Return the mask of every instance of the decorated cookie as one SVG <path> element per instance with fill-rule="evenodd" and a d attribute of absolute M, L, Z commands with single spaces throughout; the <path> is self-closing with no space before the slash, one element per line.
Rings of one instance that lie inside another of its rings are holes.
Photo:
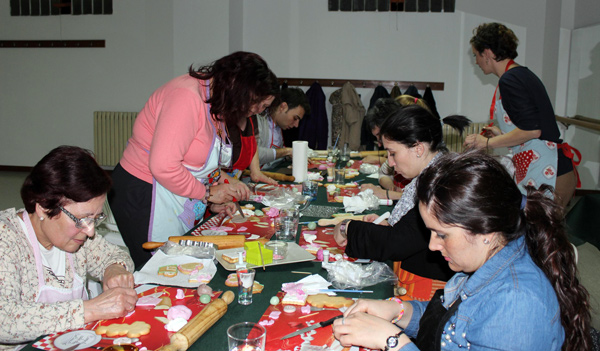
<path fill-rule="evenodd" d="M 157 274 L 166 277 L 171 278 L 176 276 L 177 274 L 177 266 L 175 265 L 165 265 L 167 266 L 163 266 L 159 267 L 158 272 Z"/>
<path fill-rule="evenodd" d="M 189 262 L 191 263 L 181 264 L 178 266 L 178 270 L 183 274 L 187 274 L 187 275 L 191 274 L 194 270 L 200 270 L 204 267 L 202 263 L 194 262 Z"/>
<path fill-rule="evenodd" d="M 107 337 L 122 336 L 126 336 L 130 338 L 137 338 L 144 335 L 148 334 L 150 330 L 150 326 L 148 323 L 137 321 L 130 324 L 113 324 L 105 326 L 100 326 L 94 331 L 99 335 L 106 334 Z"/>
<path fill-rule="evenodd" d="M 323 307 L 330 308 L 336 308 L 347 307 L 351 306 L 354 302 L 354 300 L 339 296 L 331 296 L 324 294 L 318 294 L 316 295 L 310 295 L 305 301 L 312 306 L 323 308 Z"/>

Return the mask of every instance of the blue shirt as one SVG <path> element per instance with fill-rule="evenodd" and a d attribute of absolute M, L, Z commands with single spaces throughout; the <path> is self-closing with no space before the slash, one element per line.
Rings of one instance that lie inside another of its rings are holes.
<path fill-rule="evenodd" d="M 444 286 L 443 305 L 447 308 L 459 297 L 462 301 L 457 311 L 446 324 L 441 341 L 441 350 L 510 350 L 545 351 L 560 350 L 564 341 L 564 330 L 561 324 L 559 304 L 555 292 L 546 276 L 533 261 L 528 252 L 524 237 L 511 242 L 493 256 L 473 274 L 458 273 Z M 419 327 L 419 321 L 425 310 L 428 302 L 412 301 L 413 313 L 411 321 L 405 331 L 408 336 L 416 337 Z M 403 351 L 418 350 L 415 344 L 410 343 L 402 348 Z"/>

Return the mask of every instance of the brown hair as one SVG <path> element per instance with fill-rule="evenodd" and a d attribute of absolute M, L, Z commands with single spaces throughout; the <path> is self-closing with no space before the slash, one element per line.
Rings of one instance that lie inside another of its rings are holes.
<path fill-rule="evenodd" d="M 473 30 L 474 36 L 470 39 L 470 43 L 477 52 L 482 53 L 485 49 L 489 49 L 494 53 L 496 61 L 501 61 L 507 58 L 513 59 L 518 56 L 517 49 L 518 43 L 518 39 L 512 30 L 508 28 L 504 25 L 499 23 L 486 23 L 479 26 Z"/>
<path fill-rule="evenodd" d="M 562 323 L 565 333 L 565 340 L 562 350 L 591 350 L 590 325 L 591 317 L 590 313 L 589 294 L 578 280 L 573 248 L 568 239 L 564 224 L 562 208 L 547 196 L 552 191 L 551 187 L 544 185 L 537 189 L 527 185 L 526 202 L 514 181 L 502 165 L 491 156 L 479 151 L 469 151 L 463 154 L 451 153 L 444 155 L 422 173 L 417 182 L 417 197 L 441 223 L 458 226 L 473 234 L 499 233 L 506 244 L 524 235 L 530 255 L 535 263 L 544 273 L 553 287 L 559 303 Z"/>
<path fill-rule="evenodd" d="M 61 211 L 57 206 L 62 206 L 70 201 L 77 202 L 85 202 L 105 194 L 109 191 L 112 184 L 109 176 L 98 164 L 90 151 L 74 146 L 61 146 L 52 150 L 37 163 L 25 180 L 21 190 L 21 197 L 28 213 L 35 213 L 36 202 L 47 210 L 48 217 L 54 217 Z"/>
<path fill-rule="evenodd" d="M 277 97 L 279 93 L 279 85 L 276 77 L 262 57 L 254 53 L 239 51 L 224 57 L 206 66 L 194 70 L 193 66 L 189 66 L 189 75 L 195 78 L 205 80 L 212 79 L 211 86 L 211 96 L 206 102 L 211 104 L 211 114 L 220 120 L 224 120 L 229 124 L 235 124 L 244 118 L 249 117 L 251 106 L 260 102 L 271 96 Z"/>

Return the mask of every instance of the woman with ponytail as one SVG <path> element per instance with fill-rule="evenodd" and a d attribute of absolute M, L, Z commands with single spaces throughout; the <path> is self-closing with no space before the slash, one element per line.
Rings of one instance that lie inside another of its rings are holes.
<path fill-rule="evenodd" d="M 578 279 L 574 252 L 565 232 L 561 207 L 544 193 L 553 190 L 545 185 L 537 189 L 526 187 L 527 195 L 523 195 L 503 166 L 491 156 L 472 151 L 464 154 L 448 154 L 441 157 L 420 175 L 417 186 L 417 195 L 419 212 L 431 234 L 429 249 L 439 251 L 456 274 L 429 302 L 414 302 L 359 300 L 344 313 L 345 318 L 334 322 L 334 333 L 343 346 L 358 345 L 374 349 L 395 350 L 553 350 L 578 351 L 591 349 L 589 295 Z"/>

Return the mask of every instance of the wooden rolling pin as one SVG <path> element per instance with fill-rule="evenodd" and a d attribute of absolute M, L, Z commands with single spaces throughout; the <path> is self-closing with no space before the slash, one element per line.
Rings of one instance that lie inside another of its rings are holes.
<path fill-rule="evenodd" d="M 381 150 L 379 151 L 362 151 L 355 153 L 357 154 L 352 154 L 352 156 L 356 155 L 356 157 L 376 156 L 384 156 L 388 153 L 387 152 L 386 150 Z"/>
<path fill-rule="evenodd" d="M 211 302 L 181 329 L 170 337 L 170 344 L 163 346 L 157 350 L 168 351 L 185 351 L 227 312 L 228 306 L 233 300 L 236 297 L 232 291 L 226 291 L 221 298 L 218 298 Z"/>
<path fill-rule="evenodd" d="M 177 243 L 181 240 L 188 240 L 206 242 L 215 244 L 219 250 L 243 247 L 245 242 L 245 236 L 232 234 L 232 235 L 201 236 L 173 236 L 169 237 L 169 241 Z M 162 242 L 146 242 L 141 246 L 145 249 L 150 250 L 155 249 L 165 244 Z"/>
<path fill-rule="evenodd" d="M 319 219 L 318 221 L 318 225 L 321 226 L 325 226 L 336 225 L 340 222 L 345 219 L 358 220 L 362 220 L 364 216 L 365 215 L 356 215 L 354 216 L 342 216 L 330 219 Z"/>
<path fill-rule="evenodd" d="M 282 181 L 293 182 L 295 181 L 295 177 L 290 175 L 286 175 L 281 173 L 274 172 L 262 171 L 262 173 L 271 178 L 278 181 Z M 251 174 L 250 170 L 244 170 L 242 174 L 250 176 Z"/>

